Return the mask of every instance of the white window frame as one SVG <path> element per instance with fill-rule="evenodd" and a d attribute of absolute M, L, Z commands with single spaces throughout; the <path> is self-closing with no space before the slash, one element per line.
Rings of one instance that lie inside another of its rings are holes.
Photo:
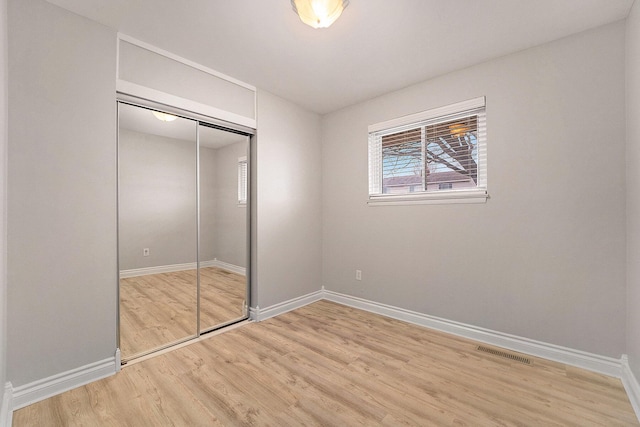
<path fill-rule="evenodd" d="M 418 204 L 485 203 L 488 197 L 487 184 L 487 149 L 486 126 L 486 103 L 485 96 L 469 100 L 370 125 L 368 129 L 369 137 L 369 194 L 368 205 L 373 206 Z M 478 121 L 477 147 L 478 153 L 478 182 L 475 188 L 415 192 L 402 194 L 382 194 L 382 146 L 380 134 L 397 132 L 399 128 L 412 126 L 428 121 L 435 123 L 445 121 L 471 110 L 479 110 Z"/>
<path fill-rule="evenodd" d="M 238 157 L 238 207 L 246 207 L 247 203 L 248 189 L 248 168 L 247 157 Z"/>

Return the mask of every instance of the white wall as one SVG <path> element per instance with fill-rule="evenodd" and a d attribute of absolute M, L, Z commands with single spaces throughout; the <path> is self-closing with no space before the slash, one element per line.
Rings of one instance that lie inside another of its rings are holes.
<path fill-rule="evenodd" d="M 316 114 L 308 112 L 288 101 L 263 91 L 258 91 L 257 102 L 258 135 L 255 145 L 257 162 L 257 215 L 253 225 L 257 227 L 257 234 L 253 235 L 257 249 L 252 266 L 256 267 L 252 273 L 259 289 L 252 296 L 251 305 L 263 308 L 319 290 L 321 285 L 322 227 L 320 117 Z"/>
<path fill-rule="evenodd" d="M 190 141 L 119 129 L 119 268 L 123 270 L 187 263 L 195 263 L 197 259 L 197 237 L 196 160 L 195 121 L 194 124 L 194 139 Z M 143 256 L 143 248 L 149 248 L 149 256 Z"/>
<path fill-rule="evenodd" d="M 630 366 L 636 378 L 640 378 L 640 2 L 636 1 L 627 19 L 626 28 L 626 86 L 627 176 L 627 275 L 627 303 L 626 307 L 627 317 L 627 350 Z"/>
<path fill-rule="evenodd" d="M 15 387 L 114 356 L 116 345 L 116 132 L 115 83 L 116 33 L 106 28 L 40 0 L 9 0 L 9 86 L 8 207 L 8 331 L 7 338 L 8 378 Z"/>
<path fill-rule="evenodd" d="M 625 348 L 625 304 L 624 23 L 618 23 L 452 73 L 328 115 L 323 118 L 323 284 L 327 289 L 435 316 L 607 356 L 620 357 Z M 468 99 L 486 95 L 488 132 L 488 183 L 490 198 L 486 204 L 389 206 L 367 207 L 367 125 Z M 355 269 L 362 269 L 362 282 L 355 281 Z"/>
<path fill-rule="evenodd" d="M 7 33 L 7 0 L 0 0 L 0 219 L 1 223 L 0 230 L 0 389 L 0 407 L 8 396 L 4 396 L 4 386 L 7 378 L 6 373 L 6 340 L 7 326 L 6 305 L 6 290 L 7 286 L 6 279 L 6 235 L 7 231 L 6 222 L 6 208 L 7 148 L 8 131 L 7 126 L 8 102 L 7 98 L 8 82 Z M 0 408 L 0 423 L 3 423 L 3 414 Z"/>
<path fill-rule="evenodd" d="M 196 262 L 196 148 L 195 141 L 186 141 L 121 129 L 119 139 L 119 236 L 119 268 L 124 270 Z M 204 147 L 200 148 L 200 261 L 209 261 L 215 259 L 241 267 L 246 267 L 246 232 L 247 226 L 246 207 L 238 207 L 238 158 L 246 156 L 248 142 L 241 142 L 216 149 Z M 150 248 L 149 256 L 143 256 L 143 248 Z"/>
<path fill-rule="evenodd" d="M 214 253 L 212 258 L 203 258 L 203 260 L 210 260 L 216 258 L 221 261 L 240 267 L 247 267 L 247 207 L 238 205 L 238 158 L 247 156 L 248 142 L 239 142 L 216 149 L 215 177 L 215 196 L 216 202 L 214 214 L 214 231 L 213 235 Z M 203 240 L 207 237 L 203 235 Z"/>
<path fill-rule="evenodd" d="M 200 195 L 200 231 L 201 235 L 199 243 L 199 254 L 201 261 L 213 260 L 216 256 L 215 250 L 216 228 L 216 217 L 215 213 L 218 202 L 216 195 L 216 174 L 217 150 L 212 148 L 200 147 L 200 152 L 199 156 L 200 162 L 199 175 Z"/>

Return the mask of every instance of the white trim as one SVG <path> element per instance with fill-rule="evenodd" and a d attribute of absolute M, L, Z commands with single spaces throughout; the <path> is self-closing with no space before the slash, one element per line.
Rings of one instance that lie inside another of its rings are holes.
<path fill-rule="evenodd" d="M 622 374 L 621 379 L 627 393 L 628 397 L 637 417 L 640 421 L 640 384 L 630 368 L 628 360 L 628 356 L 626 354 L 621 357 L 622 370 Z"/>
<path fill-rule="evenodd" d="M 96 362 L 36 381 L 17 387 L 13 389 L 13 411 L 61 393 L 115 374 L 116 373 L 115 356 Z"/>
<path fill-rule="evenodd" d="M 323 290 L 324 299 L 385 316 L 477 341 L 569 365 L 621 379 L 622 368 L 620 360 L 525 338 L 432 316 L 331 291 Z"/>
<path fill-rule="evenodd" d="M 117 78 L 116 85 L 116 91 L 119 93 L 177 108 L 188 112 L 207 116 L 211 118 L 225 121 L 245 126 L 252 129 L 256 129 L 256 119 L 237 114 L 208 105 L 197 102 L 189 99 L 174 95 L 124 80 Z"/>
<path fill-rule="evenodd" d="M 425 192 L 413 193 L 405 195 L 369 195 L 368 206 L 410 205 L 415 204 L 445 204 L 468 203 L 486 203 L 487 198 L 489 197 L 487 191 L 483 189 L 475 189 L 471 190 L 463 190 L 441 191 Z"/>
<path fill-rule="evenodd" d="M 617 378 L 623 378 L 623 359 L 617 359 L 555 345 L 441 318 L 372 301 L 327 290 L 323 286 L 321 290 L 271 306 L 265 309 L 258 307 L 250 308 L 250 316 L 252 320 L 261 321 L 304 306 L 323 299 L 370 312 L 465 338 L 565 364 L 610 376 Z"/>
<path fill-rule="evenodd" d="M 193 262 L 194 263 L 188 263 L 167 265 L 141 268 L 125 270 L 120 271 L 120 278 L 126 278 L 142 276 L 180 271 L 193 270 L 197 269 L 197 263 Z"/>
<path fill-rule="evenodd" d="M 250 320 L 241 320 L 234 323 L 229 324 L 222 327 L 205 333 L 197 337 L 170 346 L 133 359 L 126 362 L 126 366 L 129 367 L 136 364 L 179 349 L 211 338 L 212 337 L 222 334 L 250 323 Z"/>
<path fill-rule="evenodd" d="M 11 427 L 12 423 L 13 405 L 13 388 L 11 382 L 6 382 L 0 408 L 0 427 Z"/>
<path fill-rule="evenodd" d="M 119 47 L 119 42 L 124 41 L 157 54 L 178 62 L 226 81 L 250 90 L 256 92 L 256 87 L 217 71 L 162 49 L 122 33 L 117 33 L 118 41 L 118 49 Z"/>
<path fill-rule="evenodd" d="M 244 276 L 246 276 L 246 268 L 215 259 L 214 260 L 201 262 L 200 265 L 202 267 L 215 267 L 234 273 Z"/>
<path fill-rule="evenodd" d="M 317 291 L 270 306 L 265 309 L 261 309 L 259 306 L 250 308 L 250 316 L 251 320 L 259 322 L 278 315 L 294 310 L 323 299 L 324 288 L 321 290 Z"/>
<path fill-rule="evenodd" d="M 120 348 L 117 348 L 115 354 L 115 367 L 116 373 L 120 372 L 121 370 L 122 364 L 121 353 Z"/>
<path fill-rule="evenodd" d="M 420 112 L 374 124 L 368 126 L 368 131 L 369 133 L 406 125 L 417 122 L 448 115 L 486 106 L 486 101 L 484 96 L 461 102 Z"/>
<path fill-rule="evenodd" d="M 194 270 L 198 267 L 196 262 L 189 263 L 175 264 L 124 270 L 120 271 L 120 278 L 127 278 L 157 274 L 191 270 Z M 215 259 L 213 260 L 200 262 L 200 267 L 215 267 L 241 275 L 246 276 L 246 268 L 238 266 Z"/>
<path fill-rule="evenodd" d="M 486 103 L 485 97 L 477 98 L 374 124 L 369 126 L 368 146 L 369 206 L 422 204 L 449 204 L 472 203 L 485 203 L 488 197 L 487 192 Z M 425 157 L 427 141 L 426 126 L 444 121 L 477 116 L 476 140 L 478 173 L 473 188 L 463 188 L 445 191 L 429 190 L 424 175 L 427 165 L 423 165 L 422 190 L 414 193 L 384 193 L 384 171 L 385 155 L 382 142 L 385 135 L 391 135 L 407 129 L 420 130 L 421 138 L 421 157 Z"/>

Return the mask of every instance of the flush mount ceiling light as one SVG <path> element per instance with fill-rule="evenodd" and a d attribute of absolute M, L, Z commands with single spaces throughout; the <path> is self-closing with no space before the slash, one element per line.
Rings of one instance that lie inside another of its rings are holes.
<path fill-rule="evenodd" d="M 159 120 L 165 122 L 170 122 L 175 120 L 178 118 L 175 116 L 170 114 L 157 111 L 152 111 L 152 114 Z"/>
<path fill-rule="evenodd" d="M 304 23 L 314 28 L 326 28 L 333 24 L 340 16 L 342 12 L 349 4 L 349 0 L 291 0 L 292 7 Z"/>

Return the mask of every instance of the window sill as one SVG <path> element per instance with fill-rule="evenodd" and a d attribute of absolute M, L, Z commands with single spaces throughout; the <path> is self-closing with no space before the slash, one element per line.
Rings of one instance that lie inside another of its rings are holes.
<path fill-rule="evenodd" d="M 489 196 L 486 190 L 482 189 L 476 190 L 465 190 L 441 191 L 426 193 L 401 194 L 397 195 L 373 195 L 369 196 L 368 206 L 374 206 L 405 205 L 422 204 L 462 204 L 485 203 Z"/>

